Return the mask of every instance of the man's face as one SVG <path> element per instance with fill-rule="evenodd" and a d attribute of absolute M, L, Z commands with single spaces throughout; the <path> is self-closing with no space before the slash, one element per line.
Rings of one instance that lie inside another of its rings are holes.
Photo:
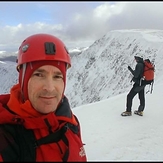
<path fill-rule="evenodd" d="M 30 78 L 28 82 L 28 93 L 29 99 L 33 107 L 39 112 L 45 114 L 52 112 L 53 112 L 56 110 L 59 103 L 62 97 L 63 92 L 64 90 L 64 86 L 63 75 L 60 70 L 56 67 L 51 65 L 45 65 L 38 68 L 38 69 L 34 71 Z"/>
<path fill-rule="evenodd" d="M 135 58 L 135 61 L 138 62 L 138 58 Z"/>

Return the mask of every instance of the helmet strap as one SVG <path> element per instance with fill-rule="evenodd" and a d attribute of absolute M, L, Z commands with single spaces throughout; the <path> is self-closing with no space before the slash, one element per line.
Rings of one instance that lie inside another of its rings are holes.
<path fill-rule="evenodd" d="M 25 100 L 24 97 L 23 90 L 24 78 L 27 65 L 25 62 L 22 66 L 22 75 L 21 84 L 22 82 L 21 87 L 21 91 L 23 102 Z"/>

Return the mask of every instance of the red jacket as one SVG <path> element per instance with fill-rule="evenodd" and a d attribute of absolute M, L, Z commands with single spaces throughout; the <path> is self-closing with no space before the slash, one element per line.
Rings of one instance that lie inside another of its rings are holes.
<path fill-rule="evenodd" d="M 0 124 L 6 124 L 10 126 L 9 129 L 5 127 L 5 128 L 0 125 L 0 161 L 15 161 L 20 160 L 21 150 L 20 145 L 21 147 L 20 138 L 23 143 L 26 142 L 26 138 L 24 138 L 27 134 L 18 134 L 21 130 L 30 131 L 34 134 L 36 140 L 45 137 L 49 135 L 53 138 L 52 133 L 58 131 L 64 124 L 68 122 L 68 124 L 72 125 L 77 126 L 78 123 L 76 119 L 69 106 L 67 98 L 65 97 L 55 113 L 50 113 L 46 115 L 42 115 L 33 109 L 29 101 L 22 104 L 19 99 L 20 95 L 20 89 L 19 85 L 15 85 L 11 90 L 10 94 L 0 95 Z M 35 148 L 35 161 L 78 161 L 87 161 L 87 160 L 81 137 L 80 124 L 78 125 L 79 131 L 77 135 L 71 130 L 67 127 L 65 134 L 64 139 L 61 139 L 57 142 L 52 142 L 41 145 Z M 18 126 L 14 132 L 10 132 L 14 126 Z M 23 146 L 23 150 L 27 153 L 31 152 Z M 13 160 L 10 159 L 13 158 Z"/>

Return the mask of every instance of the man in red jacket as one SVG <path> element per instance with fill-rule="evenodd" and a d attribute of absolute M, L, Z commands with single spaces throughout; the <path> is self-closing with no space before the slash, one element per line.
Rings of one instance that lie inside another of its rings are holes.
<path fill-rule="evenodd" d="M 19 82 L 12 87 L 9 94 L 0 95 L 0 161 L 14 161 L 12 162 L 21 161 L 19 162 L 28 161 L 68 161 L 66 162 L 75 161 L 87 161 L 87 160 L 81 137 L 81 133 L 79 121 L 70 108 L 68 100 L 64 94 L 66 83 L 66 70 L 71 67 L 71 62 L 69 54 L 63 42 L 56 37 L 48 34 L 35 34 L 25 39 L 20 46 L 18 52 L 17 65 L 17 69 L 19 73 Z"/>

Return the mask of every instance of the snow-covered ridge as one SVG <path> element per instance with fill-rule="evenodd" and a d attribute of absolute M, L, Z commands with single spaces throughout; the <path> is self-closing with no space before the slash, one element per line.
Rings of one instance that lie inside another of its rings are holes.
<path fill-rule="evenodd" d="M 162 41 L 163 31 L 158 30 L 118 30 L 116 31 L 111 31 L 106 34 L 102 37 L 94 42 L 92 45 L 87 48 L 77 48 L 69 50 L 72 62 L 72 66 L 67 72 L 67 83 L 65 93 L 69 98 L 70 103 L 73 108 L 78 106 L 87 104 L 107 99 L 110 97 L 121 94 L 127 92 L 130 88 L 132 83 L 130 83 L 132 76 L 127 67 L 129 64 L 134 69 L 136 62 L 135 64 L 134 55 L 137 53 L 142 53 L 145 58 L 149 58 L 154 61 L 156 70 L 155 73 L 155 83 L 160 83 L 162 82 L 161 78 L 163 69 L 162 67 L 163 53 L 163 45 Z M 17 63 L 13 62 L 13 64 L 9 63 L 5 64 L 0 64 L 0 74 L 3 76 L 0 79 L 0 93 L 8 92 L 11 85 L 17 81 L 17 72 L 15 67 Z M 152 43 L 151 39 L 154 40 Z"/>

